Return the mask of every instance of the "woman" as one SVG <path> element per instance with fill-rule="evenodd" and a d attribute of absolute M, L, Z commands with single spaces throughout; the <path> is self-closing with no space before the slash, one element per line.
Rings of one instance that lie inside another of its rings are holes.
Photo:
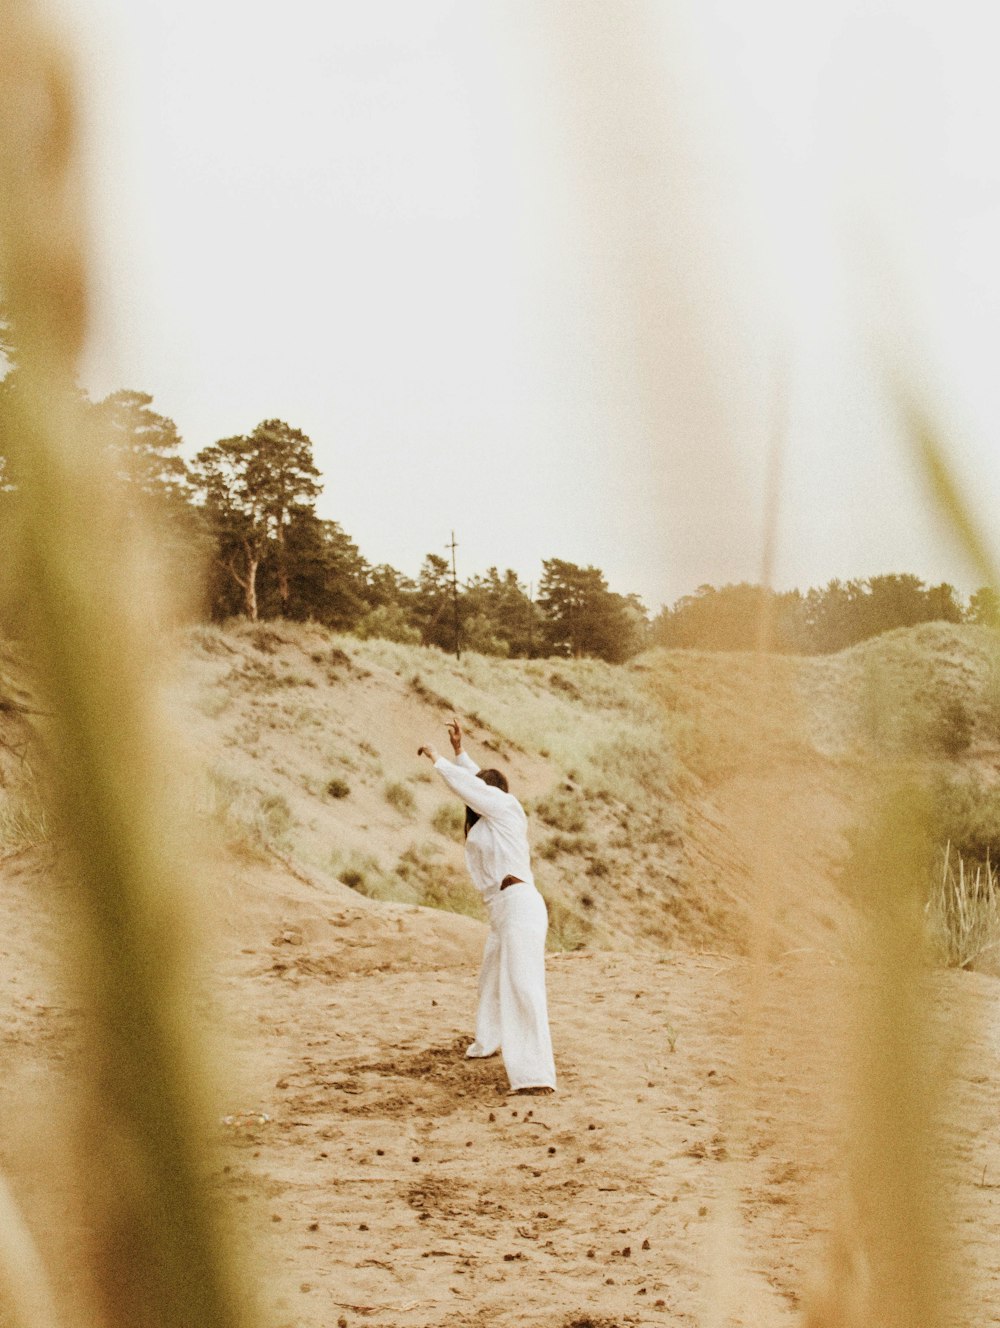
<path fill-rule="evenodd" d="M 472 880 L 486 904 L 490 925 L 480 974 L 475 1039 L 466 1054 L 471 1057 L 488 1057 L 500 1049 L 513 1093 L 556 1089 L 556 1081 L 546 1003 L 544 946 L 548 922 L 545 903 L 533 883 L 525 811 L 509 791 L 506 777 L 495 769 L 480 770 L 462 749 L 462 731 L 457 718 L 447 726 L 456 762 L 447 760 L 430 747 L 422 745 L 417 754 L 428 756 L 449 788 L 466 803 L 466 861 Z"/>

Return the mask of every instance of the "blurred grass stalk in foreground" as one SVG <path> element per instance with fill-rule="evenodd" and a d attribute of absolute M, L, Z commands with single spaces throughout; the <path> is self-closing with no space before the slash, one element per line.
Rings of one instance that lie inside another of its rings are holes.
<path fill-rule="evenodd" d="M 844 1175 L 845 1193 L 829 1213 L 811 1213 L 811 1222 L 830 1231 L 825 1272 L 805 1303 L 805 1320 L 815 1328 L 933 1328 L 951 1291 L 939 1173 L 935 1165 L 944 1084 L 927 971 L 922 910 L 925 881 L 926 808 L 897 768 L 869 772 L 869 860 L 856 945 L 840 950 L 841 963 L 818 941 L 813 967 L 792 980 L 777 961 L 789 943 L 786 924 L 774 911 L 797 888 L 789 856 L 776 841 L 790 819 L 768 800 L 778 796 L 763 747 L 754 777 L 758 790 L 755 828 L 747 827 L 751 899 L 748 944 L 755 965 L 744 1018 L 747 1045 L 731 1121 L 749 1157 L 758 1099 L 768 1091 L 766 1044 L 755 1046 L 757 1027 L 766 1032 L 769 1006 L 780 1013 L 786 1037 L 804 1036 L 822 1048 L 813 1087 L 825 1110 L 827 1089 L 837 1097 L 834 1168 Z M 698 197 L 698 181 L 688 163 L 712 144 L 697 142 L 696 119 L 669 79 L 654 77 L 655 25 L 665 12 L 640 0 L 618 12 L 590 2 L 552 7 L 566 99 L 566 139 L 579 144 L 580 212 L 591 219 L 594 249 L 603 255 L 628 308 L 621 321 L 635 331 L 631 376 L 622 373 L 619 401 L 638 390 L 648 424 L 650 482 L 666 476 L 708 529 L 727 493 L 726 440 L 717 403 L 725 398 L 725 346 L 712 344 L 711 313 L 680 297 L 690 254 L 704 264 L 711 256 L 690 238 L 696 204 L 666 212 L 670 225 L 654 226 L 669 177 L 672 199 Z M 911 414 L 911 439 L 931 482 L 933 500 L 980 570 L 991 564 L 933 434 Z M 709 1309 L 711 1322 L 722 1322 L 726 1304 L 750 1304 L 752 1279 L 740 1265 L 738 1218 L 728 1223 Z M 780 438 L 769 466 L 763 580 L 769 582 L 779 512 Z M 819 1120 L 787 1122 L 789 1157 L 795 1157 L 804 1131 L 820 1128 Z M 762 696 L 768 688 L 773 663 L 766 653 L 770 624 L 760 624 Z M 690 530 L 691 508 L 667 513 L 663 526 Z M 776 432 L 790 383 L 782 375 L 777 388 Z M 601 150 L 609 139 L 629 152 Z M 791 942 L 811 949 L 813 937 Z M 678 6 L 668 18 L 680 28 Z"/>
<path fill-rule="evenodd" d="M 961 1254 L 954 1242 L 959 1221 L 958 1194 L 948 1186 L 944 1122 L 952 1105 L 950 1076 L 966 1027 L 946 1027 L 937 1008 L 942 994 L 931 979 L 934 937 L 927 918 L 936 905 L 947 942 L 955 942 L 948 907 L 961 914 L 967 896 L 960 890 L 942 904 L 927 892 L 935 846 L 930 840 L 931 802 L 926 770 L 917 773 L 912 762 L 887 756 L 867 772 L 867 813 L 861 843 L 852 856 L 847 884 L 858 911 L 858 927 L 840 982 L 816 976 L 817 993 L 825 986 L 838 1017 L 826 1034 L 839 1037 L 844 1059 L 840 1068 L 842 1197 L 833 1215 L 823 1270 L 804 1298 L 806 1328 L 914 1328 L 929 1328 L 954 1318 L 965 1286 L 958 1276 Z M 982 583 L 997 588 L 997 564 L 964 496 L 931 412 L 897 389 L 897 402 L 908 445 L 925 479 L 932 508 L 954 536 Z M 761 803 L 759 814 L 763 834 L 774 810 Z M 874 701 L 885 711 L 890 700 L 881 686 Z M 760 964 L 768 948 L 758 940 L 755 950 Z M 755 928 L 769 930 L 768 917 L 757 917 Z M 944 891 L 949 887 L 946 855 Z"/>
<path fill-rule="evenodd" d="M 124 519 L 114 478 L 105 471 L 75 409 L 75 367 L 87 323 L 87 285 L 73 82 L 66 60 L 37 19 L 32 4 L 0 0 L 0 281 L 20 350 L 19 382 L 5 449 L 18 490 L 19 530 L 12 580 L 18 604 L 26 607 L 30 650 L 47 710 L 48 781 L 76 909 L 75 924 L 60 938 L 87 1012 L 88 1039 L 78 1091 L 73 1161 L 83 1206 L 93 1323 L 135 1328 L 220 1328 L 242 1322 L 217 1220 L 206 1200 L 200 1144 L 205 1124 L 200 1061 L 189 1015 L 180 839 L 171 823 L 170 759 L 153 701 L 162 645 L 150 623 L 162 615 L 162 592 L 142 558 L 141 529 Z M 9 1299 L 17 1294 L 18 1276 L 4 1278 Z M 11 1305 L 14 1321 L 31 1318 Z"/>

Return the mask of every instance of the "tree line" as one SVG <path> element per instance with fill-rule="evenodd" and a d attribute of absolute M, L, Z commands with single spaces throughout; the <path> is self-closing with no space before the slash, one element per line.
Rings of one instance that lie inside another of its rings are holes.
<path fill-rule="evenodd" d="M 556 559 L 545 560 L 537 597 L 531 596 L 514 571 L 495 568 L 458 584 L 445 557 L 428 552 L 415 581 L 388 564 L 370 565 L 338 522 L 318 517 L 314 506 L 322 488 L 308 436 L 279 419 L 264 420 L 250 434 L 230 437 L 201 450 L 187 469 L 189 520 L 194 515 L 209 545 L 208 607 L 214 619 L 234 616 L 311 619 L 354 634 L 451 649 L 455 646 L 497 656 L 590 655 L 619 662 L 643 648 L 649 620 L 638 598 L 612 593 L 601 570 Z M 147 400 L 138 409 L 149 412 Z"/>
<path fill-rule="evenodd" d="M 315 505 L 323 486 L 308 435 L 280 419 L 264 420 L 248 433 L 220 439 L 185 461 L 176 424 L 155 409 L 150 394 L 122 389 L 97 402 L 75 392 L 81 427 L 95 432 L 125 492 L 129 509 L 153 524 L 175 574 L 203 585 L 202 610 L 206 618 L 220 620 L 242 615 L 253 621 L 278 617 L 316 621 L 337 630 L 451 650 L 458 643 L 465 649 L 501 656 L 594 656 L 618 663 L 646 647 L 649 616 L 638 597 L 613 593 L 600 569 L 555 558 L 545 560 L 537 595 L 531 595 L 514 570 L 493 568 L 457 584 L 445 558 L 428 552 L 416 580 L 387 564 L 370 564 L 338 522 L 318 516 Z M 0 529 L 14 519 L 17 487 L 3 442 L 20 377 L 16 340 L 0 309 L 0 356 L 8 369 L 0 381 Z"/>
<path fill-rule="evenodd" d="M 755 650 L 760 644 L 777 653 L 812 654 L 833 653 L 893 629 L 934 621 L 1000 626 L 1000 601 L 992 588 L 980 588 L 965 602 L 956 588 L 946 583 L 929 586 L 912 574 L 888 574 L 865 579 L 833 580 L 821 588 L 780 592 L 747 583 L 699 587 L 695 593 L 679 599 L 672 608 L 664 607 L 651 624 L 650 642 L 668 647 L 720 651 Z"/>
<path fill-rule="evenodd" d="M 544 560 L 537 595 L 531 595 L 514 570 L 493 567 L 458 584 L 445 557 L 428 552 L 415 580 L 388 564 L 370 564 L 339 524 L 316 513 L 322 482 L 308 435 L 279 419 L 264 420 L 248 433 L 220 439 L 185 461 L 176 423 L 154 409 L 150 394 L 122 389 L 96 402 L 77 389 L 74 397 L 82 428 L 95 430 L 133 510 L 152 520 L 175 573 L 203 586 L 202 611 L 207 619 L 310 619 L 341 631 L 452 650 L 455 646 L 500 657 L 590 656 L 620 663 L 652 645 L 714 651 L 755 650 L 762 641 L 772 651 L 803 654 L 831 653 L 888 630 L 933 620 L 1000 625 L 1000 603 L 991 589 L 978 590 L 966 604 L 951 585 L 928 586 L 911 574 L 832 582 L 819 590 L 778 592 L 747 583 L 717 587 L 706 585 L 650 618 L 639 596 L 613 593 L 600 569 L 555 558 Z M 0 529 L 12 520 L 16 506 L 16 480 L 5 457 L 4 436 L 20 377 L 16 339 L 0 308 L 0 458 Z"/>

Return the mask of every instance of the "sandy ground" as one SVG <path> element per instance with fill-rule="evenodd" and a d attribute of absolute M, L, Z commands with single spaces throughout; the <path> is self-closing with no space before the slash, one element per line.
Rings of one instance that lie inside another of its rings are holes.
<path fill-rule="evenodd" d="M 325 1324 L 340 1316 L 382 1324 L 570 1322 L 703 1323 L 718 1253 L 717 1206 L 731 1188 L 726 1099 L 737 1053 L 730 964 L 712 956 L 656 965 L 616 956 L 554 956 L 550 963 L 551 1007 L 559 1054 L 560 1092 L 552 1098 L 508 1097 L 502 1064 L 465 1061 L 475 970 L 469 965 L 437 969 L 414 985 L 412 973 L 385 971 L 332 982 L 317 976 L 256 975 L 268 993 L 264 1041 L 246 1028 L 243 1066 L 257 1078 L 257 1105 L 274 1116 L 270 1124 L 234 1136 L 223 1184 L 251 1204 L 263 1181 L 269 1194 L 257 1217 L 285 1286 L 279 1306 L 290 1323 Z M 796 1301 L 794 1271 L 805 1255 L 802 1221 L 786 1221 L 780 1249 L 773 1249 L 771 1208 L 789 1201 L 792 1158 L 760 1155 L 754 1162 L 744 1218 L 762 1248 L 752 1278 L 775 1323 L 788 1322 Z"/>
<path fill-rule="evenodd" d="M 829 962 L 791 954 L 759 972 L 746 959 L 714 954 L 650 956 L 588 951 L 550 956 L 548 986 L 561 1090 L 553 1097 L 509 1097 L 500 1060 L 465 1061 L 483 927 L 471 920 L 410 906 L 375 904 L 271 867 L 234 865 L 223 901 L 226 917 L 204 1016 L 222 1046 L 218 1113 L 203 1126 L 218 1150 L 211 1182 L 229 1202 L 250 1258 L 247 1275 L 275 1328 L 438 1325 L 791 1324 L 800 1322 L 803 1297 L 823 1257 L 839 1186 L 836 1035 Z M 6 1123 L 1 1162 L 29 1202 L 47 1188 L 38 1150 L 25 1145 L 26 1120 L 57 1119 L 78 1023 L 46 964 L 54 902 L 44 898 L 44 864 L 23 856 L 0 864 L 3 1022 L 0 1111 Z M 996 1130 L 1000 1058 L 997 985 L 991 978 L 951 974 L 935 980 L 936 1003 L 947 1024 L 963 1031 L 941 1151 L 949 1179 L 950 1213 L 966 1295 L 952 1303 L 951 1323 L 1000 1323 L 1000 1140 Z M 43 1248 L 60 1206 L 50 1198 L 31 1207 Z"/>

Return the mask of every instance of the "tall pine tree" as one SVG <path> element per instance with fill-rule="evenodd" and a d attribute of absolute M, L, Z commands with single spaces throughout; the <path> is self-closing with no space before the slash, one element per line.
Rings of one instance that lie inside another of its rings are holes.
<path fill-rule="evenodd" d="M 198 453 L 192 467 L 193 482 L 200 496 L 216 542 L 216 562 L 242 591 L 243 611 L 253 622 L 259 618 L 258 575 L 263 558 L 272 550 L 275 557 L 279 610 L 284 616 L 290 612 L 290 589 L 287 528 L 298 513 L 313 511 L 314 500 L 320 491 L 319 474 L 313 460 L 311 442 L 305 434 L 279 420 L 266 420 L 250 434 L 223 439 Z"/>

